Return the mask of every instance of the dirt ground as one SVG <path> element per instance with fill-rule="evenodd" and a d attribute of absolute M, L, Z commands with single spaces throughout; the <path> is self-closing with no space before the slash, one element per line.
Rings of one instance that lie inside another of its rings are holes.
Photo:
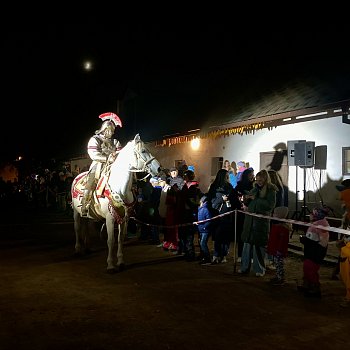
<path fill-rule="evenodd" d="M 92 255 L 79 259 L 74 256 L 74 240 L 73 225 L 70 220 L 44 215 L 40 221 L 16 220 L 0 226 L 0 349 L 50 350 L 61 349 L 291 349 L 344 349 L 349 347 L 350 309 L 342 309 L 339 304 L 346 291 L 342 282 L 330 279 L 333 264 L 324 264 L 321 268 L 322 299 L 307 299 L 296 291 L 296 281 L 302 277 L 302 262 L 300 257 L 292 254 L 286 259 L 287 284 L 283 286 L 270 286 L 267 281 L 274 275 L 273 270 L 263 277 L 237 275 L 232 255 L 226 264 L 211 266 L 201 266 L 196 262 L 187 262 L 181 258 L 136 238 L 130 239 L 125 244 L 126 271 L 111 275 L 106 272 L 106 247 L 105 236 L 95 237 Z"/>

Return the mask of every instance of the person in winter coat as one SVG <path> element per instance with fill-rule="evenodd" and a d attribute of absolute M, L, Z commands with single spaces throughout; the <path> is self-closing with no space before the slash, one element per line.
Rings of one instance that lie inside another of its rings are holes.
<path fill-rule="evenodd" d="M 350 231 L 350 178 L 342 181 L 340 185 L 335 186 L 339 193 L 339 198 L 341 202 L 341 206 L 343 210 L 341 228 L 346 230 L 349 229 Z M 334 280 L 339 280 L 338 276 L 340 272 L 340 249 L 346 245 L 346 243 L 343 239 L 348 237 L 342 234 L 337 240 L 336 245 L 339 250 L 339 254 L 337 263 L 332 272 L 331 278 Z"/>
<path fill-rule="evenodd" d="M 244 204 L 244 195 L 248 194 L 250 190 L 252 190 L 255 179 L 254 168 L 250 167 L 243 171 L 240 181 L 238 181 L 235 190 L 238 192 L 239 198 L 242 204 L 242 209 L 245 210 L 246 208 Z M 243 249 L 243 242 L 241 237 L 243 226 L 244 219 L 245 215 L 241 212 L 237 212 L 238 222 L 242 223 L 237 231 L 237 253 L 238 257 L 237 262 L 241 262 L 242 253 Z"/>
<path fill-rule="evenodd" d="M 346 294 L 343 301 L 340 305 L 342 307 L 350 307 L 350 234 L 344 237 L 345 246 L 341 248 L 340 259 L 340 275 L 341 279 L 345 286 L 346 290 Z"/>
<path fill-rule="evenodd" d="M 233 211 L 236 209 L 242 209 L 242 207 L 237 191 L 234 189 L 229 180 L 229 172 L 225 169 L 220 169 L 218 172 L 214 181 L 210 186 L 208 193 L 208 198 L 212 209 L 213 215 L 224 215 L 215 221 L 213 230 L 214 250 L 212 264 L 228 262 L 226 258 L 229 252 L 230 244 L 234 239 L 235 234 L 234 229 L 235 225 L 234 220 L 234 214 L 225 214 Z M 236 226 L 240 226 L 238 222 Z"/>
<path fill-rule="evenodd" d="M 181 225 L 179 226 L 178 231 L 179 242 L 178 251 L 180 253 L 184 253 L 185 258 L 187 261 L 191 261 L 195 260 L 195 252 L 194 239 L 197 232 L 196 228 L 194 224 L 190 225 L 192 223 L 197 221 L 198 208 L 200 199 L 203 195 L 200 190 L 198 181 L 196 181 L 194 172 L 190 170 L 186 170 L 183 175 L 184 183 L 181 191 L 179 191 L 177 199 L 178 211 L 178 218 Z"/>
<path fill-rule="evenodd" d="M 199 237 L 200 249 L 202 254 L 202 258 L 200 261 L 200 265 L 206 265 L 211 263 L 210 250 L 209 252 L 208 243 L 209 238 L 211 235 L 211 229 L 212 225 L 210 220 L 212 217 L 211 213 L 208 208 L 208 197 L 204 195 L 201 197 L 198 209 L 198 221 L 197 225 L 198 227 Z M 199 222 L 203 220 L 205 222 Z"/>
<path fill-rule="evenodd" d="M 168 183 L 166 183 L 162 191 L 166 194 L 164 199 L 164 194 L 162 194 L 161 203 L 165 205 L 165 224 L 167 227 L 165 228 L 163 246 L 163 250 L 168 251 L 178 252 L 178 224 L 179 224 L 177 212 L 178 203 L 177 199 L 179 190 L 177 184 L 175 184 L 172 186 Z M 170 182 L 168 178 L 166 182 Z"/>
<path fill-rule="evenodd" d="M 237 185 L 235 188 L 238 193 L 240 197 L 242 197 L 250 191 L 253 187 L 254 182 L 255 178 L 254 169 L 250 167 L 243 172 L 241 178 L 237 183 Z"/>
<path fill-rule="evenodd" d="M 270 283 L 274 285 L 282 285 L 285 283 L 285 279 L 284 258 L 287 256 L 288 252 L 289 235 L 291 230 L 291 225 L 288 223 L 282 221 L 274 220 L 271 224 L 267 248 L 267 253 L 271 255 L 274 258 L 276 266 L 276 273 L 275 277 L 270 279 Z M 286 219 L 288 215 L 288 207 L 280 206 L 275 208 L 273 213 L 273 217 L 281 219 Z"/>
<path fill-rule="evenodd" d="M 315 226 L 321 226 L 328 227 L 329 224 L 326 218 L 329 212 L 329 208 L 322 206 L 324 207 L 315 207 L 310 215 L 310 222 L 314 225 L 309 227 L 305 235 L 301 236 L 300 240 L 304 247 L 303 276 L 303 284 L 297 287 L 299 291 L 303 292 L 306 297 L 321 297 L 321 293 L 319 275 L 320 266 L 327 253 L 329 238 L 329 232 L 326 228 L 324 229 Z"/>
<path fill-rule="evenodd" d="M 257 277 L 261 277 L 265 275 L 266 270 L 265 261 L 266 247 L 270 230 L 270 219 L 258 217 L 246 214 L 244 220 L 244 225 L 241 238 L 244 243 L 243 248 L 241 266 L 237 273 L 246 274 L 250 273 L 251 263 L 251 259 L 253 259 L 253 271 Z M 262 170 L 256 174 L 256 183 L 252 190 L 246 195 L 244 195 L 244 202 L 247 207 L 247 212 L 267 216 L 271 216 L 273 209 L 275 208 L 277 187 L 271 183 L 269 175 L 266 170 Z"/>
<path fill-rule="evenodd" d="M 341 185 L 336 185 L 337 190 L 340 192 L 339 198 L 341 201 L 341 205 L 343 209 L 342 226 L 343 229 L 347 229 L 350 228 L 350 179 L 346 179 L 341 182 Z"/>

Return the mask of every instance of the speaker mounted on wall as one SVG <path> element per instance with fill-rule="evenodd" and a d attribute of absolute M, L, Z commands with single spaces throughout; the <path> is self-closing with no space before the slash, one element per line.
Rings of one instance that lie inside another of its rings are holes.
<path fill-rule="evenodd" d="M 314 169 L 325 170 L 327 169 L 327 146 L 325 145 L 321 145 L 323 146 L 316 146 L 315 149 L 315 160 Z"/>

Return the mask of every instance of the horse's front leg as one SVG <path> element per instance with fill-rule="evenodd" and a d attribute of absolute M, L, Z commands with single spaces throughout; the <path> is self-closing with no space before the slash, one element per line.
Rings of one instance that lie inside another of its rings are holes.
<path fill-rule="evenodd" d="M 76 255 L 80 255 L 82 252 L 82 247 L 81 243 L 82 239 L 82 232 L 83 230 L 81 217 L 79 213 L 74 209 L 73 215 L 74 221 L 75 241 L 75 253 Z"/>
<path fill-rule="evenodd" d="M 125 266 L 123 255 L 123 247 L 124 241 L 127 231 L 127 223 L 125 220 L 123 223 L 119 225 L 118 230 L 118 240 L 117 259 L 117 265 L 119 268 L 119 270 L 124 270 Z"/>
<path fill-rule="evenodd" d="M 114 264 L 114 259 L 115 243 L 114 222 L 113 218 L 109 217 L 110 218 L 106 218 L 107 239 L 108 254 L 107 259 L 107 272 L 112 273 L 116 272 L 116 268 Z"/>

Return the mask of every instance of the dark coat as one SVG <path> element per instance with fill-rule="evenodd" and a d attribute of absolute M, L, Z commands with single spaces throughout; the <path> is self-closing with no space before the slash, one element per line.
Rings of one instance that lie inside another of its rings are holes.
<path fill-rule="evenodd" d="M 231 212 L 237 209 L 241 210 L 242 206 L 237 192 L 230 183 L 225 183 L 224 185 L 216 188 L 211 187 L 208 193 L 208 200 L 210 201 L 213 214 L 215 216 L 226 213 Z M 234 213 L 223 216 L 218 219 L 213 220 L 213 240 L 230 241 L 234 241 L 234 224 L 235 226 L 234 217 Z M 229 208 L 222 197 L 225 193 L 228 197 L 231 205 Z"/>
<path fill-rule="evenodd" d="M 201 221 L 211 219 L 212 216 L 208 208 L 207 202 L 198 208 L 198 221 Z M 205 221 L 207 222 L 199 223 L 198 224 L 198 229 L 199 233 L 208 233 L 208 231 L 210 235 L 210 229 L 212 225 L 211 226 L 211 221 Z"/>
<path fill-rule="evenodd" d="M 310 239 L 305 236 L 302 236 L 300 240 L 303 245 L 304 243 L 304 259 L 308 259 L 312 261 L 317 264 L 321 264 L 324 259 L 326 255 L 328 246 L 326 247 L 321 246 L 319 243 Z"/>
<path fill-rule="evenodd" d="M 199 189 L 199 185 L 197 181 L 193 181 L 191 182 L 185 182 L 182 188 L 179 192 L 178 202 L 181 207 L 181 215 L 180 222 L 184 223 L 188 223 L 192 222 L 197 221 L 197 217 L 200 197 L 203 195 Z"/>

